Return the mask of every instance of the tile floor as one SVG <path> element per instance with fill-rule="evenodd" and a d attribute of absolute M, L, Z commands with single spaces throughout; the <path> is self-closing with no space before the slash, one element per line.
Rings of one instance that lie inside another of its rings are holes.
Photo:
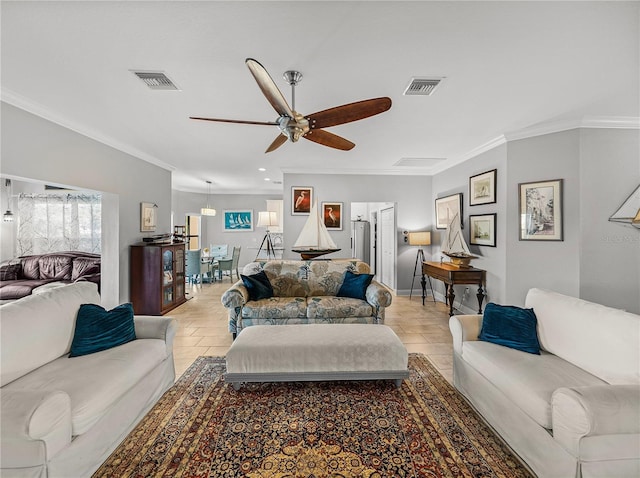
<path fill-rule="evenodd" d="M 167 314 L 178 321 L 178 329 L 174 344 L 174 356 L 177 378 L 193 363 L 197 357 L 203 355 L 224 356 L 232 342 L 231 334 L 227 330 L 228 319 L 227 310 L 222 306 L 220 299 L 225 290 L 232 284 L 228 277 L 222 281 L 211 284 L 193 285 L 187 283 L 188 301 Z M 421 297 L 414 295 L 411 300 L 406 296 L 394 296 L 392 304 L 386 311 L 385 324 L 393 329 L 405 345 L 409 352 L 424 353 L 447 380 L 452 381 L 452 340 L 448 325 L 448 310 L 444 303 L 427 300 L 423 307 Z"/>

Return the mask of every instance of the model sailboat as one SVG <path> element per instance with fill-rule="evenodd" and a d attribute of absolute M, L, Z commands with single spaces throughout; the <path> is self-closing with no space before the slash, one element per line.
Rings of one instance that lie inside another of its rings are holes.
<path fill-rule="evenodd" d="M 640 229 L 640 186 L 638 186 L 635 191 L 631 194 L 618 210 L 609 218 L 609 221 L 630 224 L 636 228 Z"/>
<path fill-rule="evenodd" d="M 332 239 L 322 219 L 318 213 L 317 206 L 317 201 L 311 207 L 309 216 L 299 236 L 294 244 L 292 251 L 301 254 L 301 258 L 305 260 L 312 259 L 316 257 L 338 251 L 340 250 Z"/>
<path fill-rule="evenodd" d="M 470 260 L 478 257 L 471 254 L 462 234 L 459 215 L 455 214 L 451 222 L 446 229 L 442 243 L 441 252 L 451 259 L 452 264 L 462 268 L 470 267 Z"/>

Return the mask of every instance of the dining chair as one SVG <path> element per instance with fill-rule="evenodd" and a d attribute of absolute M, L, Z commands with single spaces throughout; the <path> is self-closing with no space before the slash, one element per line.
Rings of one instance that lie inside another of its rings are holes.
<path fill-rule="evenodd" d="M 240 255 L 241 247 L 234 247 L 232 255 L 233 256 L 218 260 L 218 274 L 221 281 L 222 279 L 223 272 L 229 272 L 231 282 L 233 282 L 233 270 L 236 274 L 237 280 L 240 280 L 238 265 Z"/>

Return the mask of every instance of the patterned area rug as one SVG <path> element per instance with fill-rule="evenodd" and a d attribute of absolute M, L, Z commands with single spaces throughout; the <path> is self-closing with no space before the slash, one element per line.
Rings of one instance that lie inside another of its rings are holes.
<path fill-rule="evenodd" d="M 99 469 L 93 477 L 203 477 L 290 478 L 355 477 L 378 478 L 403 477 L 531 477 L 529 473 L 484 423 L 461 396 L 421 354 L 409 354 L 410 376 L 398 390 L 390 381 L 247 384 L 237 392 L 221 378 L 225 370 L 224 357 L 200 357 L 164 396 Z"/>

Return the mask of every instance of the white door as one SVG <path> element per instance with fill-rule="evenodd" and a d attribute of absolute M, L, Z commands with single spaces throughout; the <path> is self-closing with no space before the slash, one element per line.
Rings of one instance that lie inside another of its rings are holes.
<path fill-rule="evenodd" d="M 379 234 L 380 260 L 379 276 L 382 283 L 391 289 L 395 289 L 395 210 L 393 206 L 380 210 L 379 227 Z"/>

